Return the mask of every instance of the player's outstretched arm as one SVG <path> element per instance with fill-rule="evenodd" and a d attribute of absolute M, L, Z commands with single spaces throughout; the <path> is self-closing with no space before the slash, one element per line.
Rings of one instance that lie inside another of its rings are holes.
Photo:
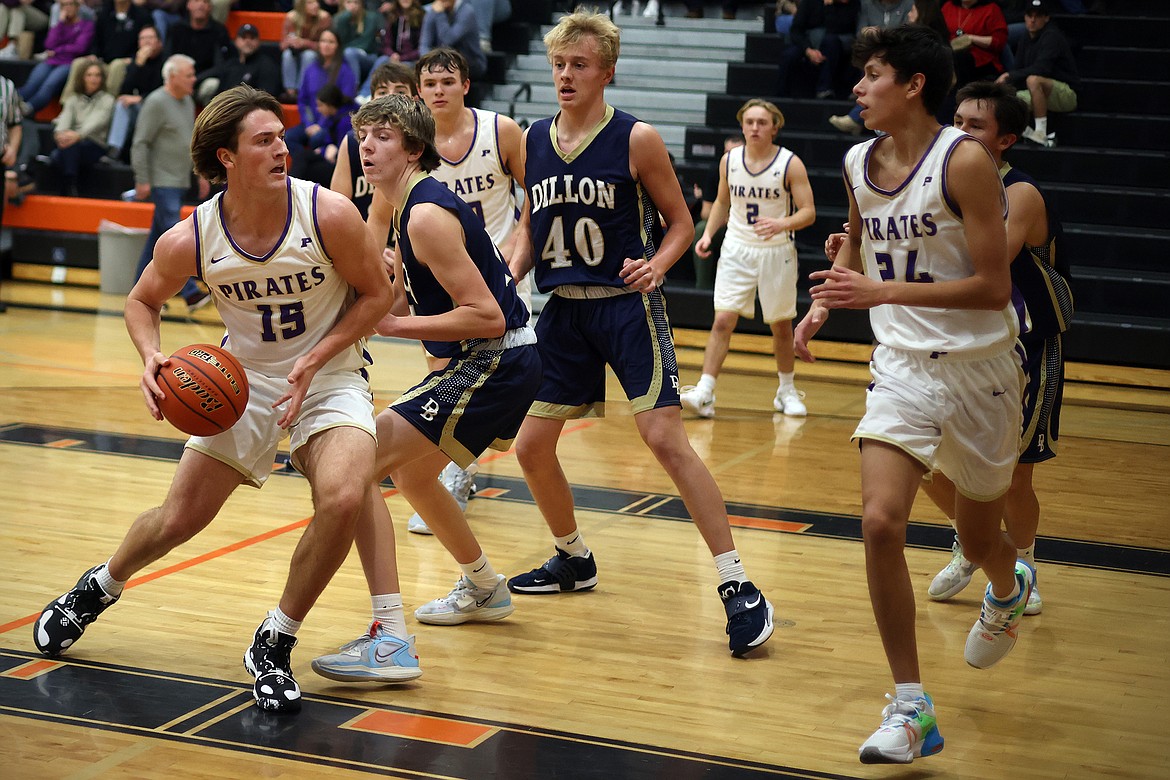
<path fill-rule="evenodd" d="M 506 328 L 505 318 L 498 302 L 466 250 L 464 235 L 458 220 L 454 214 L 435 204 L 424 203 L 412 207 L 407 229 L 416 259 L 428 268 L 455 304 L 453 309 L 438 315 L 413 316 L 385 319 L 380 328 L 390 327 L 383 335 L 439 341 L 456 341 L 474 338 L 495 338 L 503 335 Z M 505 271 L 502 263 L 497 272 L 502 275 Z"/>
<path fill-rule="evenodd" d="M 197 255 L 193 218 L 188 217 L 170 228 L 157 240 L 153 258 L 128 296 L 124 310 L 124 318 L 129 335 L 144 364 L 140 385 L 148 410 L 157 421 L 163 419 L 156 400 L 164 395 L 156 380 L 159 368 L 168 364 L 169 357 L 161 352 L 161 312 L 164 304 L 181 290 L 188 278 L 197 274 Z"/>
<path fill-rule="evenodd" d="M 630 173 L 647 191 L 666 224 L 666 233 L 652 260 L 647 262 L 642 258 L 627 258 L 621 275 L 629 287 L 646 293 L 660 286 L 667 271 L 690 247 L 694 237 L 694 224 L 682 193 L 680 185 L 662 138 L 653 127 L 643 122 L 637 122 L 630 131 Z"/>

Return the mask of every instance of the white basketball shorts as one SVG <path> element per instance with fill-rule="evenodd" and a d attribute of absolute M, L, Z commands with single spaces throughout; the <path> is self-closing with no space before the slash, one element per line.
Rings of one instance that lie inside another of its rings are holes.
<path fill-rule="evenodd" d="M 729 236 L 724 240 L 717 265 L 713 299 L 715 311 L 731 311 L 749 319 L 755 314 L 755 298 L 758 292 L 764 321 L 768 323 L 795 319 L 796 314 L 796 284 L 798 268 L 796 247 L 791 241 L 780 242 L 775 246 L 764 247 L 747 244 Z"/>

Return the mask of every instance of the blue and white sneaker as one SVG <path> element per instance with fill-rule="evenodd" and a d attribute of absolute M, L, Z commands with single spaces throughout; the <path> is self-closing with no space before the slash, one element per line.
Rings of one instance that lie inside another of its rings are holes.
<path fill-rule="evenodd" d="M 33 627 L 34 643 L 40 652 L 48 656 L 57 656 L 73 645 L 82 635 L 88 626 L 106 609 L 118 600 L 119 596 L 110 596 L 98 585 L 94 574 L 107 565 L 103 563 L 85 572 L 72 589 L 47 605 Z"/>
<path fill-rule="evenodd" d="M 859 750 L 859 760 L 865 764 L 910 763 L 914 758 L 936 754 L 944 748 L 944 740 L 938 729 L 932 700 L 927 693 L 923 698 L 912 700 L 898 699 L 887 694 L 886 698 L 891 701 L 883 710 L 883 719 L 880 728 L 865 741 Z"/>
<path fill-rule="evenodd" d="M 498 574 L 495 588 L 479 588 L 465 576 L 460 578 L 447 596 L 436 599 L 421 606 L 414 613 L 417 620 L 422 623 L 436 625 L 455 625 L 467 622 L 480 622 L 500 620 L 510 615 L 514 610 L 503 576 Z"/>
<path fill-rule="evenodd" d="M 318 657 L 311 662 L 312 670 L 323 677 L 340 682 L 403 682 L 416 679 L 422 675 L 419 659 L 414 649 L 415 637 L 409 636 L 404 640 L 389 633 L 376 619 L 371 624 L 366 634 L 340 647 L 337 653 Z"/>
<path fill-rule="evenodd" d="M 589 590 L 595 587 L 598 580 L 595 559 L 591 550 L 585 557 L 572 556 L 563 550 L 556 548 L 556 554 L 540 567 L 524 574 L 517 575 L 508 581 L 508 589 L 515 593 L 530 594 L 543 594 Z"/>
<path fill-rule="evenodd" d="M 1004 604 L 995 599 L 989 583 L 982 605 L 980 616 L 970 631 L 965 646 L 965 661 L 974 668 L 988 668 L 997 663 L 1010 652 L 1017 640 L 1018 629 L 1028 603 L 1035 580 L 1035 570 L 1024 560 L 1016 560 L 1015 575 L 1019 588 L 1019 593 L 1013 602 Z"/>
<path fill-rule="evenodd" d="M 773 618 L 774 611 L 772 606 L 753 583 L 746 581 L 724 583 L 717 588 L 728 618 L 726 632 L 729 636 L 729 648 L 732 654 L 738 657 L 763 644 L 772 634 L 774 629 Z"/>

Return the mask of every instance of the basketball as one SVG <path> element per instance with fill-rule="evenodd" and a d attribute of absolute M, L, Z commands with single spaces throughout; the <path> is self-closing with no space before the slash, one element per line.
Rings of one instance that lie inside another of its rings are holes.
<path fill-rule="evenodd" d="M 249 389 L 245 371 L 238 361 L 226 349 L 208 344 L 195 344 L 183 348 L 171 355 L 169 365 L 162 368 L 157 376 L 157 380 L 166 397 L 157 401 L 163 416 L 180 431 L 195 436 L 210 436 L 228 429 L 238 421 L 247 406 Z"/>

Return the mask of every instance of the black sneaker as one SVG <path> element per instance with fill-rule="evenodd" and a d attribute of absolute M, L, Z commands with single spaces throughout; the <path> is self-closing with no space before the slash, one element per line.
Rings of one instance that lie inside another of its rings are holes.
<path fill-rule="evenodd" d="M 539 594 L 590 590 L 597 585 L 597 569 L 592 551 L 585 557 L 575 557 L 558 548 L 555 555 L 538 568 L 527 573 L 515 576 L 508 581 L 509 590 L 516 593 Z"/>
<path fill-rule="evenodd" d="M 723 602 L 728 619 L 726 632 L 729 636 L 729 648 L 732 654 L 738 657 L 763 644 L 773 634 L 773 607 L 751 581 L 745 581 L 741 583 L 729 582 L 719 586 L 717 590 Z"/>
<path fill-rule="evenodd" d="M 73 645 L 82 635 L 87 627 L 107 608 L 118 600 L 119 596 L 109 596 L 97 583 L 94 574 L 107 565 L 103 563 L 90 569 L 81 576 L 74 588 L 46 606 L 33 628 L 34 642 L 39 651 L 48 656 L 57 656 Z"/>
<path fill-rule="evenodd" d="M 271 618 L 267 616 L 256 631 L 252 645 L 244 654 L 244 663 L 246 670 L 256 678 L 253 693 L 259 707 L 266 711 L 278 713 L 294 713 L 299 711 L 301 706 L 301 691 L 291 672 L 291 651 L 297 643 L 297 637 L 279 632 Z"/>

